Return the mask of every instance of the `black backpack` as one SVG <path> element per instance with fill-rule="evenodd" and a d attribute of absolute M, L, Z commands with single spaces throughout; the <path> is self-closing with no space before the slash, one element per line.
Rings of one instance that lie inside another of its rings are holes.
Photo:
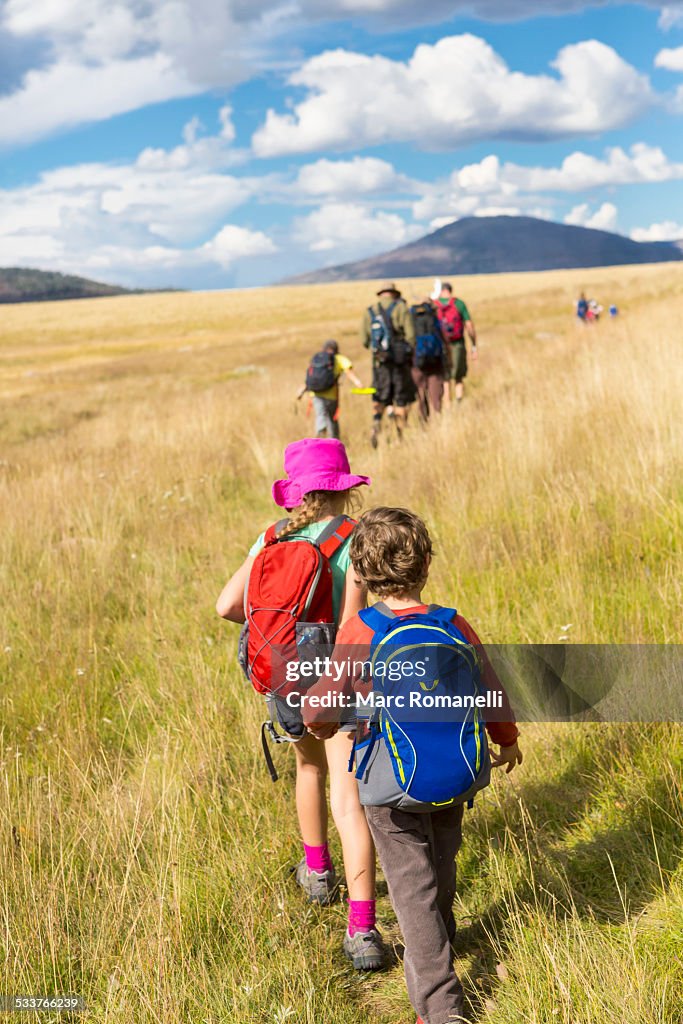
<path fill-rule="evenodd" d="M 315 393 L 327 391 L 335 385 L 337 378 L 335 372 L 335 354 L 327 351 L 321 351 L 312 357 L 306 373 L 306 388 Z"/>
<path fill-rule="evenodd" d="M 434 372 L 442 369 L 444 361 L 444 348 L 443 337 L 437 313 L 432 305 L 426 301 L 412 306 L 410 310 L 414 326 L 416 339 L 415 348 L 415 366 L 421 370 Z"/>

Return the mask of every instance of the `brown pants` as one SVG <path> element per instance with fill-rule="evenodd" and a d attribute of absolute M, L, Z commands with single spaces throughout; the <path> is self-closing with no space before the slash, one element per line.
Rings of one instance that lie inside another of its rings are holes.
<path fill-rule="evenodd" d="M 429 418 L 430 408 L 437 413 L 441 412 L 444 390 L 444 378 L 442 372 L 426 372 L 414 366 L 412 372 L 413 381 L 417 390 L 419 409 L 421 418 L 425 421 Z"/>
<path fill-rule="evenodd" d="M 463 989 L 453 967 L 451 945 L 455 935 L 455 923 L 452 910 L 456 887 L 456 855 L 461 844 L 463 809 L 462 805 L 430 813 L 413 813 L 386 807 L 366 807 L 367 818 L 405 944 L 404 968 L 409 998 L 416 1012 L 426 1024 L 445 1024 L 463 1014 Z"/>

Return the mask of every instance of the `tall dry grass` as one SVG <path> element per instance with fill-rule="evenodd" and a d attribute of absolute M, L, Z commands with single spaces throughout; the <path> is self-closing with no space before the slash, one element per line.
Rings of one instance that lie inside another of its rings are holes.
<path fill-rule="evenodd" d="M 4 600 L 0 644 L 0 948 L 3 992 L 84 992 L 95 1021 L 410 1022 L 399 965 L 380 978 L 358 979 L 339 956 L 343 909 L 306 910 L 287 875 L 298 854 L 291 798 L 291 766 L 282 758 L 285 780 L 274 788 L 263 769 L 256 741 L 261 709 L 235 667 L 233 628 L 214 619 L 215 594 L 255 536 L 276 515 L 268 494 L 286 443 L 309 432 L 313 423 L 293 402 L 308 356 L 325 337 L 336 336 L 368 377 L 356 327 L 372 288 L 357 284 L 251 293 L 151 296 L 4 309 L 0 346 L 1 568 Z M 367 503 L 405 503 L 426 516 L 437 544 L 429 597 L 457 604 L 488 640 L 554 641 L 565 624 L 576 642 L 681 642 L 681 360 L 676 327 L 683 313 L 681 269 L 653 267 L 470 279 L 461 283 L 481 333 L 481 355 L 464 404 L 424 431 L 415 424 L 401 447 L 386 437 L 376 453 L 368 447 L 368 399 L 343 397 L 343 428 L 355 467 L 375 478 Z M 576 1024 L 681 1024 L 683 881 L 681 862 L 683 746 L 679 726 L 539 726 L 525 728 L 526 765 L 510 780 L 498 780 L 469 817 L 461 865 L 459 960 L 474 1021 Z M 581 286 L 621 305 L 621 319 L 583 332 L 572 321 L 570 301 Z M 389 938 L 398 938 L 385 897 L 380 916 Z M 425 282 L 410 282 L 405 294 L 420 294 Z"/>

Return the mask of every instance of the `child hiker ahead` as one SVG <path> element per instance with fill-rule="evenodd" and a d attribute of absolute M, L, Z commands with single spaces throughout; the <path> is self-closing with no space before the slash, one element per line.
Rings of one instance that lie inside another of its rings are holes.
<path fill-rule="evenodd" d="M 462 838 L 463 805 L 489 782 L 491 766 L 506 766 L 508 774 L 523 759 L 517 741 L 518 732 L 507 699 L 468 622 L 453 609 L 423 603 L 422 593 L 427 581 L 432 553 L 430 537 L 421 518 L 404 509 L 378 508 L 363 515 L 354 533 L 349 554 L 357 576 L 382 602 L 361 611 L 339 631 L 330 670 L 308 694 L 346 697 L 351 689 L 366 700 L 361 713 L 369 718 L 369 726 L 358 733 L 355 762 L 360 794 L 405 943 L 404 968 L 409 997 L 421 1024 L 465 1022 L 462 986 L 454 970 L 451 947 L 455 934 L 453 908 L 456 878 L 455 860 Z M 329 736 L 337 726 L 329 721 L 330 712 L 308 706 L 303 716 L 309 729 L 318 736 Z M 498 707 L 496 714 L 487 714 L 486 729 L 501 753 L 489 753 L 478 708 Z M 337 682 L 338 670 L 347 664 L 347 675 Z"/>
<path fill-rule="evenodd" d="M 361 382 L 353 371 L 353 365 L 350 359 L 340 353 L 337 341 L 331 339 L 325 342 L 322 351 L 313 356 L 307 369 L 305 382 L 297 394 L 297 402 L 307 393 L 311 395 L 315 418 L 315 426 L 317 437 L 326 437 L 339 438 L 339 400 L 340 392 L 339 383 L 341 378 L 346 375 L 357 388 L 362 387 Z"/>
<path fill-rule="evenodd" d="M 331 811 L 341 840 L 349 898 L 348 926 L 343 943 L 344 952 L 357 969 L 376 970 L 384 964 L 385 948 L 375 926 L 375 852 L 355 780 L 347 769 L 354 739 L 355 715 L 341 724 L 338 733 L 323 743 L 305 731 L 299 710 L 287 703 L 287 680 L 280 671 L 282 651 L 296 652 L 306 645 L 326 645 L 330 653 L 337 625 L 354 616 L 366 604 L 366 592 L 350 566 L 349 543 L 356 523 L 345 515 L 358 486 L 370 484 L 369 477 L 351 474 L 345 447 L 337 439 L 304 439 L 286 447 L 284 459 L 287 478 L 274 482 L 272 492 L 275 503 L 290 514 L 259 537 L 244 562 L 224 588 L 216 605 L 219 616 L 248 625 L 248 638 L 241 637 L 241 660 L 255 688 L 265 694 L 272 724 L 264 726 L 275 740 L 290 739 L 296 755 L 296 807 L 305 852 L 294 877 L 311 901 L 329 905 L 337 895 L 337 878 L 328 847 L 326 777 L 329 770 Z M 268 752 L 265 730 L 264 745 L 273 778 L 277 778 Z M 276 726 L 284 731 L 285 736 L 277 735 Z"/>

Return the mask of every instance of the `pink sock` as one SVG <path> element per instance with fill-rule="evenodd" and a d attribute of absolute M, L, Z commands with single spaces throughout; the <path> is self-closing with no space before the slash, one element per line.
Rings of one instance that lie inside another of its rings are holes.
<path fill-rule="evenodd" d="M 319 874 L 332 869 L 333 866 L 327 842 L 319 846 L 309 846 L 304 843 L 304 849 L 307 868 Z"/>
<path fill-rule="evenodd" d="M 376 922 L 376 900 L 349 900 L 348 925 L 349 934 L 352 936 L 359 932 L 368 932 L 375 928 Z"/>

